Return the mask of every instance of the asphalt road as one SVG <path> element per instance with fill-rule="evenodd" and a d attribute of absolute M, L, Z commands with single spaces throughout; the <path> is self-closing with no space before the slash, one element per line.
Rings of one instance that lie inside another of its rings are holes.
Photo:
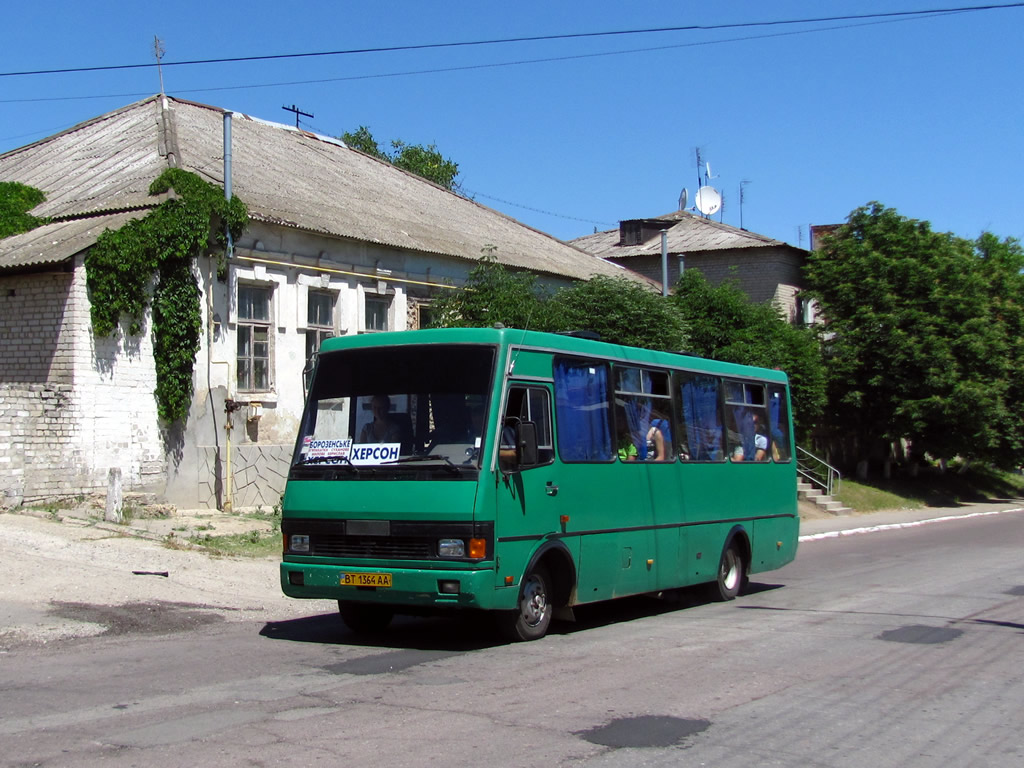
<path fill-rule="evenodd" d="M 226 620 L 190 602 L 145 601 L 114 608 L 77 601 L 58 604 L 56 610 L 115 629 L 101 636 L 15 646 L 0 656 L 0 764 L 57 766 L 334 765 L 357 766 L 679 766 L 1014 766 L 1024 763 L 1024 512 L 1008 513 L 802 543 L 796 562 L 779 571 L 753 578 L 751 593 L 727 604 L 708 603 L 692 592 L 676 603 L 635 598 L 579 611 L 577 624 L 561 626 L 540 642 L 503 646 L 486 627 L 471 621 L 404 618 L 374 642 L 358 641 L 329 613 L 276 620 Z"/>

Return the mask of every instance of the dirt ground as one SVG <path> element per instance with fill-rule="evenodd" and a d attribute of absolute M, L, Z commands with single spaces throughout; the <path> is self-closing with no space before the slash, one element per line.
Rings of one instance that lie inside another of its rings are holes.
<path fill-rule="evenodd" d="M 240 532 L 270 523 L 198 513 L 132 521 L 132 526 L 120 526 L 60 512 L 46 515 L 0 513 L 0 559 L 5 577 L 0 581 L 0 654 L 22 644 L 50 643 L 103 634 L 175 632 L 211 622 L 245 620 L 278 620 L 337 610 L 330 601 L 300 601 L 283 596 L 278 581 L 278 558 L 213 557 L 199 549 L 182 549 L 164 544 L 169 533 L 184 541 L 195 530 L 216 534 Z"/>

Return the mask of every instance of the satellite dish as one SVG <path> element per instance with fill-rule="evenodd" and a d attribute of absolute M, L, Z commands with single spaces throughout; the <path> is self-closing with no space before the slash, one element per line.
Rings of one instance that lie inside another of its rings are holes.
<path fill-rule="evenodd" d="M 702 214 L 706 216 L 710 216 L 718 212 L 722 204 L 721 194 L 711 186 L 703 186 L 698 189 L 695 199 L 696 208 Z"/>
<path fill-rule="evenodd" d="M 678 204 L 678 210 L 685 210 L 688 202 L 688 190 L 685 188 L 683 188 L 679 197 Z"/>

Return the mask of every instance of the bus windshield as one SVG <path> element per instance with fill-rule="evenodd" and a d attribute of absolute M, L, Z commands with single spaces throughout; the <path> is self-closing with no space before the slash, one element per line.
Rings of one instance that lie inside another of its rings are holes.
<path fill-rule="evenodd" d="M 333 478 L 401 476 L 404 471 L 438 468 L 438 476 L 463 476 L 466 470 L 479 470 L 486 413 L 494 374 L 495 348 L 491 346 L 422 344 L 336 350 L 321 353 L 312 381 L 294 455 L 291 474 L 331 470 Z M 341 466 L 350 472 L 335 472 Z"/>

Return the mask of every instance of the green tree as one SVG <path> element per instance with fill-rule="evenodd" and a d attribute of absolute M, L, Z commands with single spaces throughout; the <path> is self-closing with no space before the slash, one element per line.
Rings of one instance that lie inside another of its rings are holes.
<path fill-rule="evenodd" d="M 908 438 L 916 455 L 926 452 L 934 458 L 984 459 L 1006 466 L 1022 459 L 1012 454 L 1004 428 L 1014 408 L 1008 401 L 1010 367 L 1006 360 L 1016 340 L 1012 335 L 1020 302 L 1020 281 L 1014 244 L 984 237 L 976 243 L 932 230 L 929 223 L 910 219 L 876 202 L 852 212 L 847 222 L 810 255 L 806 272 L 809 284 L 825 315 L 825 349 L 829 375 L 827 420 L 848 463 L 857 460 L 862 475 L 870 459 L 889 461 L 895 442 Z M 991 294 L 995 286 L 1003 294 L 998 303 Z"/>
<path fill-rule="evenodd" d="M 634 281 L 621 277 L 598 276 L 558 291 L 552 299 L 549 320 L 553 330 L 587 330 L 596 332 L 605 342 L 668 351 L 681 351 L 687 347 L 687 325 L 674 306 L 659 294 Z"/>
<path fill-rule="evenodd" d="M 787 322 L 773 304 L 753 304 L 733 281 L 726 281 L 713 287 L 698 270 L 684 270 L 669 299 L 689 329 L 689 351 L 699 356 L 743 364 L 784 370 L 789 375 L 794 418 L 798 435 L 806 436 L 819 420 L 826 400 L 825 370 L 817 337 L 813 330 L 794 326 Z"/>
<path fill-rule="evenodd" d="M 17 182 L 0 182 L 0 239 L 16 234 L 29 231 L 48 221 L 31 215 L 27 212 L 46 200 L 44 193 L 37 189 Z"/>
<path fill-rule="evenodd" d="M 654 292 L 635 282 L 622 278 L 598 277 L 562 288 L 553 295 L 540 287 L 534 274 L 510 270 L 498 262 L 491 251 L 471 272 L 464 290 L 454 290 L 434 302 L 435 327 L 487 327 L 499 322 L 508 327 L 551 332 L 584 330 L 595 332 L 606 342 L 664 350 L 680 350 L 686 343 L 685 327 L 673 308 Z"/>
<path fill-rule="evenodd" d="M 392 152 L 382 149 L 367 126 L 360 126 L 356 131 L 343 133 L 340 138 L 349 146 L 430 181 L 452 191 L 459 191 L 459 186 L 456 181 L 458 173 L 458 164 L 449 158 L 445 158 L 434 144 L 426 145 L 415 144 L 411 145 L 397 139 L 391 142 Z"/>
<path fill-rule="evenodd" d="M 464 289 L 453 289 L 436 299 L 433 304 L 434 327 L 490 327 L 497 323 L 510 327 L 535 330 L 548 330 L 546 294 L 538 285 L 536 275 L 528 272 L 511 271 L 497 262 L 492 249 L 486 249 L 484 257 L 471 271 Z"/>

